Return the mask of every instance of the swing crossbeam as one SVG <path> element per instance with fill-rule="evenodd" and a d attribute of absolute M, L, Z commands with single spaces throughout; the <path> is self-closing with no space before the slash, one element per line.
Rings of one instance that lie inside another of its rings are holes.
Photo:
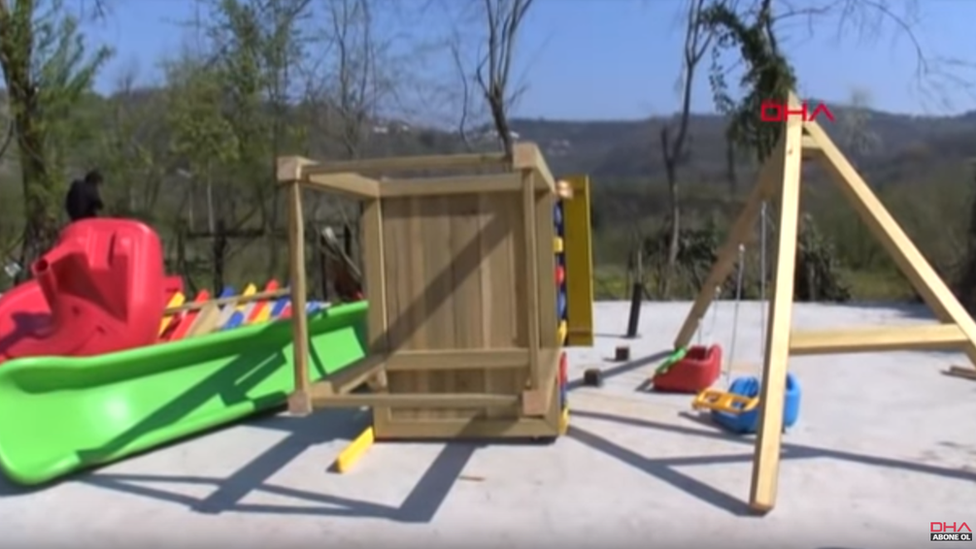
<path fill-rule="evenodd" d="M 693 409 L 698 410 L 706 410 L 723 412 L 733 414 L 740 414 L 748 412 L 756 408 L 759 403 L 759 399 L 755 397 L 751 397 L 714 389 L 706 389 L 697 395 L 692 404 Z"/>
<path fill-rule="evenodd" d="M 966 334 L 957 324 L 936 324 L 930 325 L 896 326 L 839 329 L 814 331 L 792 331 L 790 337 L 790 356 L 833 354 L 840 354 L 902 350 L 939 350 L 963 348 L 970 342 Z"/>

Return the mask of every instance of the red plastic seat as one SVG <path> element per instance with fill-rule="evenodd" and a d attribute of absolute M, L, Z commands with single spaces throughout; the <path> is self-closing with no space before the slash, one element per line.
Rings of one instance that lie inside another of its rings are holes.
<path fill-rule="evenodd" d="M 684 358 L 674 364 L 665 372 L 657 374 L 652 378 L 654 391 L 696 394 L 712 385 L 718 378 L 721 372 L 722 350 L 718 344 L 708 347 L 697 345 L 689 348 Z"/>
<path fill-rule="evenodd" d="M 73 223 L 64 229 L 56 245 L 31 266 L 33 279 L 15 288 L 0 298 L 0 361 L 29 356 L 92 356 L 156 343 L 161 319 L 168 297 L 180 289 L 181 283 L 164 275 L 163 252 L 159 236 L 149 227 L 133 219 L 88 219 Z"/>

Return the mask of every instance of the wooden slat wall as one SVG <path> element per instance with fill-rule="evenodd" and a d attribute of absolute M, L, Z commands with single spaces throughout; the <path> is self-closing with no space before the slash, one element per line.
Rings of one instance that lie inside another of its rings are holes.
<path fill-rule="evenodd" d="M 526 284 L 519 282 L 523 279 L 526 238 L 519 192 L 429 197 L 384 198 L 382 205 L 386 254 L 385 266 L 388 337 L 391 350 L 507 349 L 527 346 L 524 310 Z M 527 369 L 489 370 L 470 368 L 460 371 L 389 372 L 389 392 L 449 393 L 454 392 L 484 392 L 502 394 L 518 394 L 524 387 Z M 475 417 L 516 418 L 519 411 L 514 407 L 509 410 L 394 410 L 391 419 L 470 419 Z"/>

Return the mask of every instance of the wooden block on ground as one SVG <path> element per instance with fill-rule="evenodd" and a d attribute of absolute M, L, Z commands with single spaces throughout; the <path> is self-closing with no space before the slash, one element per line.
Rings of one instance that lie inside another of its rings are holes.
<path fill-rule="evenodd" d="M 967 379 L 976 381 L 976 371 L 973 367 L 955 366 L 951 366 L 948 370 L 944 371 L 945 375 Z"/>

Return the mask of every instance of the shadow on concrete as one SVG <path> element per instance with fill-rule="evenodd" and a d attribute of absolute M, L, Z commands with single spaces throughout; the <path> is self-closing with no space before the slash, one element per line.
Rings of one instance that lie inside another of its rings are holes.
<path fill-rule="evenodd" d="M 394 506 L 271 484 L 269 479 L 310 447 L 340 439 L 351 440 L 368 424 L 368 414 L 360 411 L 329 410 L 301 418 L 282 416 L 248 422 L 251 426 L 289 432 L 288 436 L 226 478 L 191 476 L 124 474 L 93 472 L 76 477 L 76 482 L 128 494 L 185 506 L 198 513 L 219 514 L 225 512 L 348 517 L 353 518 L 379 518 L 408 523 L 426 523 L 432 520 L 472 455 L 482 444 L 449 443 L 445 446 L 400 505 Z M 206 497 L 194 497 L 158 487 L 167 483 L 177 485 L 195 485 L 211 486 L 215 489 Z M 296 504 L 251 504 L 242 502 L 253 491 L 296 500 Z"/>
<path fill-rule="evenodd" d="M 447 444 L 399 506 L 390 506 L 268 484 L 267 480 L 310 447 L 336 440 L 351 440 L 361 432 L 368 422 L 368 414 L 360 411 L 328 410 L 307 417 L 273 416 L 259 417 L 243 423 L 250 426 L 289 432 L 288 436 L 227 478 L 189 476 L 125 474 L 90 470 L 56 482 L 73 481 L 101 488 L 183 505 L 199 513 L 246 512 L 384 518 L 401 522 L 426 523 L 433 518 L 474 452 L 487 444 L 512 443 L 507 441 Z M 293 498 L 303 502 L 301 506 L 247 504 L 242 502 L 250 492 L 262 492 Z M 612 367 L 604 371 L 605 378 L 620 375 L 664 358 L 670 351 L 655 354 Z M 215 491 L 203 498 L 185 495 L 157 486 L 166 483 L 214 486 Z M 21 487 L 11 483 L 0 474 L 0 497 L 14 497 L 38 492 L 52 486 Z M 582 379 L 570 383 L 570 389 L 582 386 Z M 173 444 L 181 444 L 189 439 L 183 439 Z"/>
<path fill-rule="evenodd" d="M 571 426 L 567 435 L 591 448 L 647 473 L 709 504 L 738 516 L 748 516 L 752 514 L 747 504 L 739 499 L 677 471 L 678 467 L 715 465 L 737 463 L 750 463 L 753 459 L 754 437 L 738 437 L 721 432 L 585 410 L 573 410 L 573 417 L 604 421 L 640 428 L 657 430 L 675 434 L 727 441 L 750 447 L 748 453 L 719 455 L 655 458 L 648 458 L 577 426 Z M 976 472 L 837 450 L 825 449 L 784 442 L 782 460 L 824 458 L 942 477 L 957 480 L 976 482 Z M 682 417 L 714 427 L 704 419 L 688 413 L 681 413 Z"/>
<path fill-rule="evenodd" d="M 13 483 L 0 471 L 0 498 L 22 496 L 29 495 L 44 490 L 48 486 L 35 486 L 27 487 L 18 485 Z"/>
<path fill-rule="evenodd" d="M 604 380 L 617 376 L 625 374 L 648 365 L 662 360 L 671 354 L 671 350 L 662 351 L 643 357 L 637 358 L 627 362 L 608 368 L 601 370 Z M 570 391 L 584 387 L 582 377 L 568 381 L 567 388 Z"/>
<path fill-rule="evenodd" d="M 674 463 L 682 458 L 655 459 L 643 456 L 608 440 L 587 430 L 571 425 L 566 435 L 592 449 L 614 458 L 621 462 L 644 472 L 680 490 L 709 504 L 738 516 L 747 516 L 751 515 L 749 507 L 738 498 L 714 488 L 675 469 L 678 465 L 688 465 L 684 462 Z M 714 461 L 709 463 L 721 463 L 723 457 L 731 458 L 732 462 L 740 462 L 740 456 L 710 456 Z M 586 413 L 573 411 L 573 415 L 586 417 Z"/>
<path fill-rule="evenodd" d="M 625 333 L 604 333 L 596 332 L 593 334 L 594 338 L 605 339 L 612 339 L 624 341 L 631 341 L 635 338 L 628 338 Z"/>

